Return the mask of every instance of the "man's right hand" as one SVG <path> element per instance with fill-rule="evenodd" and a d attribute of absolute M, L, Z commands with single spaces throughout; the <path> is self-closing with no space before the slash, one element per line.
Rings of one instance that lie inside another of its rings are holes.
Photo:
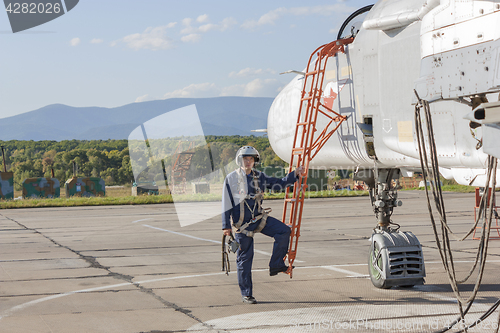
<path fill-rule="evenodd" d="M 223 229 L 223 235 L 227 236 L 231 236 L 232 232 L 232 229 Z"/>

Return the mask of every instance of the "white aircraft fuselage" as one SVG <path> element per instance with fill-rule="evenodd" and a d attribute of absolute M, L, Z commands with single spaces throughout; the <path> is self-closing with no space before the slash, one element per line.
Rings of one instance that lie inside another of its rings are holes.
<path fill-rule="evenodd" d="M 398 168 L 409 171 L 420 170 L 420 165 L 414 116 L 417 97 L 429 101 L 441 174 L 446 178 L 454 178 L 459 184 L 484 186 L 487 154 L 498 155 L 500 132 L 494 125 L 486 127 L 479 122 L 464 119 L 480 104 L 498 101 L 500 88 L 500 3 L 495 1 L 449 0 L 408 1 L 387 0 L 377 2 L 367 14 L 352 43 L 346 46 L 345 52 L 330 58 L 325 73 L 322 95 L 323 103 L 347 118 L 309 165 L 313 168 L 344 169 L 351 168 Z M 272 104 L 268 118 L 268 136 L 273 149 L 285 162 L 290 159 L 302 91 L 304 87 L 304 75 L 297 75 L 280 93 Z M 318 127 L 326 125 L 327 119 L 318 118 Z"/>

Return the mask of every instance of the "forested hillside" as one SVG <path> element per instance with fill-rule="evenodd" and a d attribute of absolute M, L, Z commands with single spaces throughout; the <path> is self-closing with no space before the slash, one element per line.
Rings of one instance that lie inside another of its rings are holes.
<path fill-rule="evenodd" d="M 15 190 L 20 190 L 24 179 L 35 177 L 50 177 L 53 168 L 55 177 L 59 180 L 62 186 L 66 180 L 73 176 L 73 161 L 77 164 L 77 176 L 90 177 L 102 177 L 107 185 L 120 185 L 129 184 L 134 181 L 127 140 L 103 140 L 25 141 L 12 140 L 10 141 L 0 141 L 5 150 L 5 156 L 7 171 L 14 172 Z M 206 141 L 217 147 L 220 154 L 221 161 L 227 161 L 233 159 L 237 148 L 246 145 L 252 145 L 258 149 L 262 156 L 262 166 L 284 166 L 285 164 L 271 149 L 267 137 L 241 136 L 207 136 Z M 193 168 L 197 167 L 196 163 L 202 163 L 196 159 L 193 159 Z M 4 170 L 2 160 L 0 171 Z M 171 166 L 166 165 L 167 173 Z"/>
<path fill-rule="evenodd" d="M 72 140 L 127 139 L 132 131 L 138 126 L 156 117 L 190 105 L 195 105 L 201 126 L 205 135 L 250 135 L 252 130 L 266 128 L 267 124 L 267 115 L 274 98 L 266 97 L 234 97 L 226 96 L 210 98 L 176 98 L 134 103 L 114 108 L 94 107 L 73 107 L 61 104 L 49 105 L 36 110 L 1 119 L 0 124 L 0 140 Z"/>

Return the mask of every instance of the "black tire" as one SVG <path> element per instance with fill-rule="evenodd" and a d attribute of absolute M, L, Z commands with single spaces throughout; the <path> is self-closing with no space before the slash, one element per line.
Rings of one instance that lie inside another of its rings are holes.
<path fill-rule="evenodd" d="M 370 247 L 368 259 L 368 269 L 372 284 L 376 287 L 382 289 L 388 289 L 392 287 L 386 285 L 386 281 L 383 277 L 379 270 L 383 271 L 385 266 L 383 262 L 387 259 L 382 256 L 378 256 L 380 252 L 380 246 L 377 242 L 373 242 L 375 243 Z"/>

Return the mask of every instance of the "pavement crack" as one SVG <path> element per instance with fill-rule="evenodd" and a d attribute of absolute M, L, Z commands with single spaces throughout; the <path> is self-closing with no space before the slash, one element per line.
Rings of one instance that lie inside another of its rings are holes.
<path fill-rule="evenodd" d="M 15 220 L 2 214 L 0 215 L 9 220 L 17 224 L 26 230 L 31 231 L 43 237 L 51 242 L 55 245 L 59 247 L 63 248 L 77 255 L 82 259 L 88 263 L 89 263 L 90 267 L 94 268 L 103 269 L 111 273 L 108 267 L 103 266 L 96 261 L 95 257 L 82 255 L 79 251 L 74 250 L 67 246 L 65 246 L 51 238 L 45 235 L 36 229 L 30 228 Z"/>
<path fill-rule="evenodd" d="M 149 288 L 147 288 L 139 284 L 135 283 L 134 283 L 141 291 L 151 296 L 160 302 L 166 307 L 176 309 L 174 310 L 182 313 L 187 316 L 196 321 L 205 327 L 209 329 L 214 329 L 214 327 L 204 322 L 193 314 L 191 310 L 183 308 L 174 303 L 168 301 L 164 299 L 160 296 L 154 293 L 153 289 Z M 162 332 L 160 331 L 153 331 L 156 332 Z"/>
<path fill-rule="evenodd" d="M 134 277 L 129 275 L 122 274 L 113 272 L 110 271 L 109 275 L 114 277 L 118 279 L 124 280 L 128 282 L 133 283 L 132 281 Z"/>
<path fill-rule="evenodd" d="M 121 280 L 123 280 L 135 286 L 141 291 L 151 296 L 163 304 L 166 308 L 172 308 L 176 311 L 180 312 L 194 320 L 209 329 L 213 329 L 213 326 L 205 323 L 200 319 L 194 315 L 193 315 L 191 310 L 183 308 L 174 303 L 169 302 L 158 295 L 154 293 L 153 289 L 145 287 L 133 281 L 133 276 L 112 272 L 109 267 L 100 264 L 95 257 L 81 254 L 80 252 L 73 249 L 60 243 L 46 235 L 36 229 L 30 228 L 17 221 L 2 214 L 0 214 L 3 217 L 15 223 L 25 230 L 31 231 L 45 238 L 57 246 L 65 249 L 75 254 L 88 263 L 90 267 L 104 270 L 108 272 L 108 276 Z"/>
<path fill-rule="evenodd" d="M 61 246 L 69 250 L 78 255 L 84 260 L 90 264 L 90 267 L 94 268 L 103 269 L 109 271 L 109 267 L 102 266 L 96 259 L 95 257 L 89 256 L 85 256 L 81 254 L 77 251 L 75 251 L 67 247 L 63 246 Z"/>

